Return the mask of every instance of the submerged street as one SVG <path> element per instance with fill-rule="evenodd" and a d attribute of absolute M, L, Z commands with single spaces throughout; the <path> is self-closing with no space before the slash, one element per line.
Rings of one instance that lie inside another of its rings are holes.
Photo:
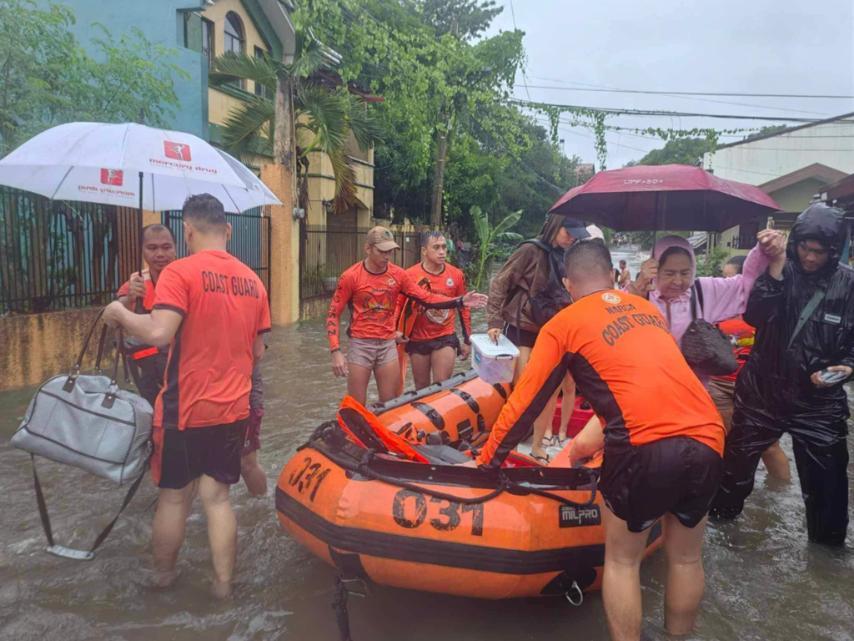
<path fill-rule="evenodd" d="M 47 555 L 33 493 L 29 457 L 7 444 L 29 400 L 31 390 L 0 394 L 0 511 L 4 536 L 0 548 L 0 639 L 51 641 L 142 640 L 152 639 L 232 641 L 339 639 L 331 606 L 335 576 L 332 570 L 283 533 L 274 514 L 273 487 L 282 466 L 319 423 L 332 417 L 345 385 L 331 375 L 323 323 L 318 321 L 273 331 L 263 366 L 267 394 L 260 460 L 270 479 L 269 496 L 253 500 L 240 483 L 232 493 L 239 526 L 238 570 L 233 600 L 221 604 L 210 599 L 207 589 L 210 569 L 204 519 L 198 503 L 188 524 L 187 539 L 179 559 L 180 576 L 174 589 L 159 592 L 146 586 L 150 559 L 149 544 L 155 490 L 147 480 L 93 562 L 74 562 Z M 742 519 L 724 527 L 709 525 L 705 550 L 707 587 L 695 640 L 718 641 L 786 639 L 841 641 L 854 640 L 853 549 L 831 550 L 806 543 L 802 501 L 797 483 L 781 486 L 767 482 L 762 465 Z M 354 641 L 512 640 L 542 638 L 607 639 L 600 593 L 587 594 L 583 606 L 575 608 L 561 598 L 503 602 L 488 602 L 372 586 L 368 599 L 350 598 L 351 625 Z M 77 470 L 40 460 L 38 464 L 58 542 L 85 547 L 117 509 L 124 491 Z M 660 626 L 665 564 L 661 551 L 643 565 L 645 628 L 655 640 L 667 638 Z M 783 447 L 791 454 L 788 436 Z"/>

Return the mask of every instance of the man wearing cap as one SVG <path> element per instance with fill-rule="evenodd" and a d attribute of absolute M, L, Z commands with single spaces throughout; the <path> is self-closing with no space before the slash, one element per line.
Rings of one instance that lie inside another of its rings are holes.
<path fill-rule="evenodd" d="M 327 315 L 327 331 L 332 358 L 333 373 L 340 377 L 347 376 L 348 393 L 364 405 L 371 373 L 375 375 L 380 403 L 393 398 L 397 391 L 400 378 L 396 346 L 395 308 L 399 294 L 413 299 L 428 309 L 443 309 L 459 307 L 485 307 L 488 297 L 475 292 L 452 298 L 424 290 L 400 267 L 391 262 L 393 252 L 399 247 L 389 229 L 377 225 L 368 232 L 365 247 L 365 259 L 348 268 L 341 276 Z M 348 330 L 349 342 L 346 359 L 339 346 L 339 318 L 345 307 L 350 307 L 351 319 Z"/>
<path fill-rule="evenodd" d="M 502 331 L 520 350 L 514 377 L 515 384 L 526 365 L 540 328 L 571 301 L 562 285 L 564 251 L 578 240 L 591 238 L 586 222 L 557 214 L 549 213 L 538 237 L 520 244 L 491 282 L 487 309 L 488 333 L 496 343 Z M 549 459 L 543 439 L 553 440 L 550 433 L 557 395 L 556 393 L 534 423 L 531 455 L 545 465 Z M 570 408 L 574 406 L 575 385 L 568 377 L 563 386 L 564 399 L 561 407 Z M 561 412 L 561 434 L 565 435 L 566 427 L 571 411 Z"/>

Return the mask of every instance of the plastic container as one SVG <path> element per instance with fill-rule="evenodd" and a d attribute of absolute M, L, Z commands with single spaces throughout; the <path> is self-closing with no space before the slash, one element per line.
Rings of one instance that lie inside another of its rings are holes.
<path fill-rule="evenodd" d="M 487 334 L 473 334 L 470 338 L 472 346 L 472 366 L 479 377 L 490 384 L 507 383 L 512 382 L 516 361 L 519 355 L 519 349 L 502 334 L 497 344 L 491 340 Z"/>

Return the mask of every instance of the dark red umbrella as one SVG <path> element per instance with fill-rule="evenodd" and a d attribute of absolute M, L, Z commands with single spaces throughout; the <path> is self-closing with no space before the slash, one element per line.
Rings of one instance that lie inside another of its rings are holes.
<path fill-rule="evenodd" d="M 550 208 L 550 213 L 566 214 L 622 231 L 659 230 L 719 231 L 772 214 L 780 208 L 772 198 L 757 187 L 719 178 L 698 167 L 674 164 L 653 166 L 642 165 L 600 172 L 585 183 L 568 191 Z"/>

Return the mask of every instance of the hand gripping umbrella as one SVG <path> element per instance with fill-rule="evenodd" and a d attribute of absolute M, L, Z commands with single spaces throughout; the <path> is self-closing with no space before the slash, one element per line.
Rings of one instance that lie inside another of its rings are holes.
<path fill-rule="evenodd" d="M 209 193 L 221 201 L 226 211 L 238 213 L 253 207 L 269 204 L 281 204 L 274 194 L 247 168 L 234 158 L 192 134 L 159 129 L 132 123 L 117 124 L 77 122 L 56 126 L 37 135 L 0 160 L 0 184 L 36 193 L 55 200 L 84 201 L 139 209 L 140 231 L 142 226 L 142 210 L 157 211 L 179 209 L 190 195 Z"/>
<path fill-rule="evenodd" d="M 600 172 L 585 183 L 568 191 L 550 208 L 549 212 L 570 215 L 621 231 L 662 230 L 705 231 L 720 231 L 770 214 L 781 209 L 773 199 L 758 188 L 747 184 L 722 179 L 698 167 L 676 164 L 655 166 L 636 166 Z"/>

